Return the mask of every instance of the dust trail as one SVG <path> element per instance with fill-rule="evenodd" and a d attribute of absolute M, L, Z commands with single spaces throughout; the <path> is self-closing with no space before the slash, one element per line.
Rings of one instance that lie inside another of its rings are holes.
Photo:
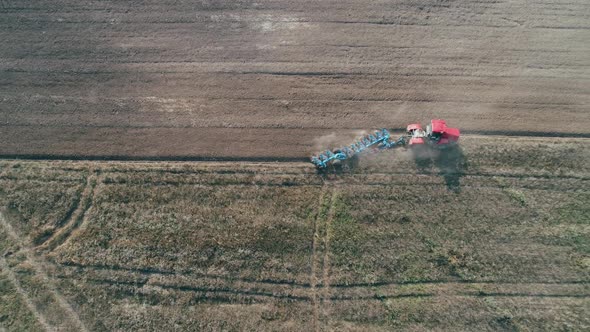
<path fill-rule="evenodd" d="M 72 307 L 62 295 L 58 291 L 52 280 L 47 275 L 42 266 L 43 264 L 36 259 L 30 247 L 26 246 L 21 237 L 19 237 L 12 227 L 6 220 L 0 211 L 0 226 L 2 226 L 10 237 L 20 246 L 22 252 L 40 278 L 43 280 L 45 286 L 56 300 L 59 306 L 66 312 L 78 331 L 88 331 L 88 330 L 80 319 L 78 315 Z"/>
<path fill-rule="evenodd" d="M 333 150 L 345 146 L 349 145 L 359 138 L 369 133 L 365 130 L 356 130 L 354 131 L 347 131 L 342 133 L 330 132 L 332 133 L 313 139 L 314 147 L 314 152 L 320 152 L 326 150 Z"/>
<path fill-rule="evenodd" d="M 26 292 L 22 288 L 18 280 L 15 275 L 11 270 L 9 266 L 4 258 L 0 256 L 0 269 L 5 272 L 8 279 L 14 286 L 17 292 L 20 296 L 24 302 L 27 307 L 31 312 L 35 318 L 41 325 L 46 331 L 55 331 L 55 329 L 50 326 L 45 318 L 39 311 Z M 0 327 L 0 331 L 4 331 L 4 329 Z"/>

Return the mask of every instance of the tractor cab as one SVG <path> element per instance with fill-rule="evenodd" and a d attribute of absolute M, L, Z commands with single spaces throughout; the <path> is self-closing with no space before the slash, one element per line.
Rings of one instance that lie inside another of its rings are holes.
<path fill-rule="evenodd" d="M 459 129 L 447 127 L 445 120 L 433 119 L 427 127 L 426 133 L 432 143 L 436 145 L 445 145 L 454 143 L 458 141 L 460 134 Z"/>

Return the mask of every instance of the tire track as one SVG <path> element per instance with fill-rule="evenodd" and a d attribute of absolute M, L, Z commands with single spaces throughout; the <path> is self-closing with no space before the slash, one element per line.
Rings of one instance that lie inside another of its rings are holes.
<path fill-rule="evenodd" d="M 257 285 L 280 286 L 285 286 L 302 289 L 309 289 L 312 287 L 310 283 L 300 283 L 295 281 L 285 280 L 259 279 L 206 274 L 204 273 L 181 273 L 171 270 L 165 270 L 149 268 L 130 268 L 118 266 L 110 266 L 95 264 L 85 265 L 72 262 L 58 263 L 63 268 L 73 268 L 72 273 L 104 271 L 107 274 L 118 273 L 120 272 L 129 273 L 129 278 L 138 275 L 147 279 L 152 276 L 160 277 L 171 276 L 200 279 L 222 280 L 228 282 L 234 282 L 249 283 Z M 478 281 L 476 280 L 441 280 L 415 281 L 386 281 L 370 283 L 329 284 L 331 289 L 373 289 L 377 287 L 419 285 L 475 285 L 479 284 L 488 285 L 536 285 L 540 286 L 549 285 L 586 285 L 590 284 L 590 280 L 537 281 L 533 280 L 529 281 L 487 280 Z M 323 284 L 318 284 L 316 288 L 323 288 Z"/>
<path fill-rule="evenodd" d="M 323 330 L 320 326 L 328 323 L 328 313 L 325 308 L 326 300 L 330 297 L 329 280 L 329 231 L 330 225 L 334 216 L 334 207 L 336 199 L 336 190 L 333 185 L 328 182 L 324 182 L 320 199 L 320 205 L 314 223 L 314 236 L 312 250 L 311 293 L 311 298 L 313 309 L 313 325 L 315 331 Z"/>
<path fill-rule="evenodd" d="M 88 330 L 76 312 L 69 303 L 57 289 L 53 281 L 48 276 L 43 267 L 43 262 L 38 261 L 30 247 L 26 245 L 20 236 L 18 236 L 11 225 L 6 220 L 2 212 L 0 212 L 0 225 L 14 241 L 18 244 L 21 249 L 20 252 L 22 252 L 39 278 L 41 279 L 49 294 L 54 298 L 61 309 L 69 319 L 72 327 L 79 331 L 88 331 Z"/>
<path fill-rule="evenodd" d="M 216 299 L 221 295 L 231 296 L 235 295 L 244 299 L 244 297 L 253 297 L 268 298 L 291 301 L 313 301 L 314 296 L 313 291 L 303 295 L 297 295 L 258 289 L 243 289 L 225 286 L 216 287 L 210 286 L 199 286 L 187 284 L 172 284 L 157 282 L 150 282 L 147 280 L 115 280 L 107 278 L 84 278 L 85 282 L 102 285 L 107 285 L 115 287 L 129 287 L 134 290 L 129 294 L 136 294 L 141 291 L 147 293 L 151 289 L 157 288 L 188 292 L 209 294 Z M 590 298 L 590 294 L 586 294 L 578 293 L 574 294 L 560 293 L 538 293 L 518 291 L 506 292 L 466 291 L 458 289 L 443 292 L 430 290 L 425 290 L 421 292 L 404 293 L 390 292 L 384 293 L 377 291 L 366 294 L 344 295 L 331 295 L 324 299 L 337 302 L 413 298 L 454 297 L 472 297 L 476 298 L 497 297 L 520 297 L 543 298 Z M 56 278 L 67 280 L 72 280 L 71 276 L 60 275 Z M 210 296 L 205 295 L 201 298 L 206 299 Z M 227 300 L 230 301 L 233 299 L 228 297 Z"/>
<path fill-rule="evenodd" d="M 330 250 L 331 230 L 332 224 L 335 214 L 335 207 L 338 193 L 336 188 L 333 188 L 331 195 L 329 208 L 325 224 L 324 249 L 322 279 L 323 283 L 322 296 L 322 303 L 323 315 L 325 322 L 324 324 L 329 328 L 330 326 L 330 317 L 331 315 L 329 307 L 329 301 L 331 300 L 330 277 Z"/>
<path fill-rule="evenodd" d="M 312 243 L 311 270 L 310 279 L 311 297 L 313 312 L 313 321 L 314 331 L 319 332 L 319 308 L 320 304 L 318 300 L 318 294 L 317 287 L 318 283 L 317 272 L 320 258 L 318 256 L 319 249 L 318 248 L 321 235 L 321 221 L 324 209 L 325 201 L 328 194 L 328 185 L 325 181 L 319 197 L 319 204 L 316 216 L 313 223 L 314 231 Z"/>
<path fill-rule="evenodd" d="M 461 178 L 494 178 L 498 177 L 515 179 L 519 180 L 524 179 L 559 180 L 589 180 L 590 176 L 539 174 L 515 174 L 484 172 L 465 172 L 456 174 L 461 174 Z M 246 181 L 231 183 L 223 183 L 219 184 L 196 181 L 174 181 L 170 180 L 162 181 L 145 181 L 141 182 L 135 181 L 128 181 L 124 179 L 116 180 L 110 180 L 104 184 L 113 185 L 144 185 L 148 184 L 154 186 L 192 186 L 196 185 L 204 187 L 217 187 L 224 186 L 228 187 L 235 186 L 253 185 L 252 181 Z M 426 182 L 414 183 L 395 181 L 392 178 L 387 181 L 371 181 L 364 177 L 361 183 L 347 183 L 346 186 L 389 186 L 393 185 L 414 186 L 424 186 Z M 363 177 L 380 176 L 423 176 L 427 175 L 435 177 L 439 174 L 425 174 L 410 172 L 370 172 L 358 174 Z M 290 182 L 284 183 L 268 183 L 256 182 L 255 185 L 269 187 L 281 187 L 288 186 L 295 187 L 318 186 L 318 183 L 308 182 L 304 183 Z M 28 178 L 29 181 L 36 181 L 42 183 L 50 183 L 56 181 L 39 178 L 35 179 Z M 485 188 L 500 188 L 495 186 L 484 185 L 472 186 L 470 187 Z M 435 186 L 444 186 L 444 183 L 436 182 L 429 182 L 428 185 Z M 527 188 L 543 190 L 542 187 L 527 186 L 522 188 Z M 9 180 L 18 180 L 18 178 L 8 178 L 0 176 L 0 179 Z M 311 173 L 297 175 L 308 176 L 312 174 Z M 356 180 L 356 176 L 348 177 Z M 309 168 L 311 171 L 312 167 L 310 164 Z"/>
<path fill-rule="evenodd" d="M 87 178 L 85 186 L 77 202 L 76 202 L 71 214 L 68 215 L 63 227 L 62 227 L 37 248 L 39 249 L 51 251 L 63 244 L 69 239 L 73 232 L 77 230 L 86 220 L 88 210 L 92 207 L 93 200 L 97 186 L 100 181 L 98 174 L 93 174 L 93 170 L 90 170 L 90 174 Z"/>
<path fill-rule="evenodd" d="M 130 281 L 120 280 L 116 280 L 105 278 L 84 278 L 85 282 L 110 285 L 115 286 L 128 286 L 140 289 L 146 286 L 164 289 L 187 291 L 201 293 L 213 293 L 217 295 L 222 294 L 242 296 L 264 297 L 297 301 L 308 301 L 312 300 L 312 297 L 305 295 L 297 295 L 285 293 L 280 293 L 272 291 L 256 289 L 257 288 L 247 289 L 242 289 L 231 287 L 222 286 L 220 287 L 200 286 L 187 284 L 173 284 L 158 282 L 151 282 L 148 280 L 136 280 Z M 57 278 L 68 280 L 73 278 L 66 276 L 57 276 Z"/>
<path fill-rule="evenodd" d="M 73 226 L 67 237 L 66 237 L 53 249 L 56 249 L 63 245 L 77 233 L 85 230 L 88 225 L 89 221 L 89 211 L 93 208 L 94 199 L 100 186 L 103 182 L 103 176 L 97 170 L 90 183 L 89 191 L 89 195 L 87 197 L 87 205 L 84 207 L 79 219 Z"/>
<path fill-rule="evenodd" d="M 106 271 L 107 273 L 122 272 L 133 274 L 137 274 L 148 277 L 151 276 L 171 276 L 192 277 L 202 279 L 223 280 L 229 282 L 239 282 L 277 286 L 288 286 L 296 288 L 311 288 L 311 283 L 299 283 L 295 281 L 287 280 L 258 279 L 250 278 L 225 276 L 221 275 L 212 275 L 204 273 L 199 273 L 195 272 L 191 273 L 180 273 L 176 271 L 150 268 L 130 268 L 118 266 L 110 266 L 95 264 L 91 264 L 85 265 L 72 262 L 63 262 L 61 263 L 56 263 L 64 267 L 74 268 L 77 273 L 79 270 L 90 271 Z"/>

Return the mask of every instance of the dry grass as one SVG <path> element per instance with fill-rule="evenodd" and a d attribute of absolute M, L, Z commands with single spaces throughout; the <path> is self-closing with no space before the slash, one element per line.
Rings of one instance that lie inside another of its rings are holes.
<path fill-rule="evenodd" d="M 22 249 L 32 248 L 47 265 L 47 273 L 90 330 L 187 330 L 350 330 L 433 329 L 454 330 L 585 329 L 590 323 L 585 312 L 589 305 L 590 245 L 588 166 L 573 157 L 588 154 L 586 140 L 563 139 L 549 142 L 537 139 L 489 138 L 478 140 L 467 138 L 460 151 L 450 157 L 431 156 L 417 161 L 407 153 L 388 153 L 365 159 L 356 173 L 322 178 L 305 164 L 203 163 L 2 162 L 0 202 L 11 225 L 23 240 L 21 246 L 4 237 L 1 249 L 17 279 L 42 312 L 51 317 L 51 294 L 38 280 L 22 255 Z M 1 305 L 7 308 L 0 324 L 8 328 L 40 328 L 21 300 L 14 303 L 15 289 L 3 273 L 0 277 Z M 54 240 L 55 234 L 64 234 L 55 247 L 38 244 Z"/>
<path fill-rule="evenodd" d="M 6 276 L 4 271 L 0 276 L 0 323 L 6 330 L 23 331 L 43 331 L 42 326 L 32 313 L 21 296 L 17 291 L 13 283 Z"/>

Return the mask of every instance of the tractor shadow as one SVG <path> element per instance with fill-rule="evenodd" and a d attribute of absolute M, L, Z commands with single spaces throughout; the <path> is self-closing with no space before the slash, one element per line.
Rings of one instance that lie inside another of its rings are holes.
<path fill-rule="evenodd" d="M 460 146 L 457 145 L 440 150 L 423 147 L 412 150 L 413 158 L 419 173 L 426 174 L 430 174 L 437 173 L 444 178 L 448 190 L 459 193 L 461 190 L 460 178 L 465 175 L 468 168 L 468 162 L 464 153 Z"/>

